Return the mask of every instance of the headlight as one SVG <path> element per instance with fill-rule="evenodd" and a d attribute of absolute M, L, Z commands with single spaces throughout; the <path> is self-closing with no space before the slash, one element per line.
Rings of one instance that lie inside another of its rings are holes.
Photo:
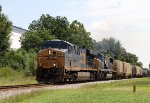
<path fill-rule="evenodd" d="M 51 54 L 51 51 L 49 50 L 48 54 Z"/>

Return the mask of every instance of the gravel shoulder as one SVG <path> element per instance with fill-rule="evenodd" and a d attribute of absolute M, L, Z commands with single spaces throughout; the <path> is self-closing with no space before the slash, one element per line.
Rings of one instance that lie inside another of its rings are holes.
<path fill-rule="evenodd" d="M 0 91 L 0 99 L 8 98 L 12 96 L 14 96 L 25 93 L 30 93 L 34 91 L 39 90 L 45 89 L 49 90 L 64 89 L 75 88 L 79 88 L 86 85 L 97 84 L 106 83 L 110 83 L 120 81 L 122 80 L 109 80 L 107 81 L 102 81 L 88 82 L 84 83 L 72 84 L 58 85 L 52 85 L 40 88 L 33 87 L 31 88 L 24 88 L 20 89 L 22 88 L 17 89 L 13 89 L 5 91 Z"/>

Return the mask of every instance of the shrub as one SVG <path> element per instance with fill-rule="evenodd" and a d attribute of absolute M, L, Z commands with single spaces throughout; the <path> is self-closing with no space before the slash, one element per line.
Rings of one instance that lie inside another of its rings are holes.
<path fill-rule="evenodd" d="M 5 79 L 10 78 L 15 78 L 24 76 L 22 72 L 18 72 L 18 71 L 11 69 L 13 68 L 7 67 L 4 67 L 0 68 L 0 78 L 7 78 Z"/>
<path fill-rule="evenodd" d="M 36 66 L 36 53 L 32 51 L 26 52 L 25 50 L 21 49 L 17 50 L 18 51 L 11 50 L 4 54 L 6 55 L 3 57 L 6 57 L 2 59 L 1 64 L 2 67 L 7 67 L 5 66 L 9 67 L 14 68 L 12 69 L 24 71 L 27 75 L 33 75 L 35 74 Z"/>

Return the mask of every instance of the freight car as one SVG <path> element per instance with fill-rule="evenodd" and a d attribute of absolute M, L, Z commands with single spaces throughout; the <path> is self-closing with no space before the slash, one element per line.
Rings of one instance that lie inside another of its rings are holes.
<path fill-rule="evenodd" d="M 137 69 L 135 68 L 136 69 L 132 69 L 134 66 L 128 63 L 118 60 L 114 60 L 114 68 L 116 72 L 116 79 L 127 78 L 136 77 L 136 75 L 137 75 L 135 70 Z"/>
<path fill-rule="evenodd" d="M 137 66 L 136 67 L 136 77 L 142 77 L 143 72 L 141 67 Z"/>
<path fill-rule="evenodd" d="M 150 74 L 150 70 L 146 69 L 148 68 L 143 68 L 143 75 L 144 77 L 148 77 Z"/>
<path fill-rule="evenodd" d="M 125 62 L 123 64 L 124 70 L 125 78 L 131 78 L 132 76 L 132 69 L 130 64 Z"/>
<path fill-rule="evenodd" d="M 133 78 L 137 76 L 137 70 L 135 65 L 132 65 L 132 76 Z"/>
<path fill-rule="evenodd" d="M 113 67 L 116 72 L 116 79 L 119 79 L 124 78 L 125 74 L 124 76 L 124 70 L 123 61 L 118 60 L 114 60 L 114 66 Z"/>
<path fill-rule="evenodd" d="M 73 81 L 90 80 L 95 80 L 108 79 L 123 78 L 140 77 L 145 73 L 142 68 L 137 66 L 133 66 L 128 63 L 122 61 L 116 60 L 110 57 L 104 55 L 98 52 L 86 49 L 82 49 L 77 47 L 77 46 L 65 41 L 61 40 L 49 40 L 51 41 L 46 41 L 42 44 L 41 49 L 38 53 L 37 56 L 37 67 L 36 80 L 40 83 L 59 82 Z"/>

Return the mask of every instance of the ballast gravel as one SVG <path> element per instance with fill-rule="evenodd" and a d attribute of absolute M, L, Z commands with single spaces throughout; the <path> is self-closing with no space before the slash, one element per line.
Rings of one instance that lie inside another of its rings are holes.
<path fill-rule="evenodd" d="M 49 90 L 64 89 L 75 88 L 79 88 L 86 85 L 95 84 L 106 83 L 110 83 L 118 81 L 122 81 L 120 80 L 110 80 L 106 81 L 103 81 L 89 82 L 84 83 L 72 84 L 56 85 L 52 85 L 40 88 L 33 87 L 27 88 L 12 89 L 11 90 L 3 91 L 0 90 L 0 99 L 8 98 L 12 96 L 14 96 L 25 93 L 30 93 L 37 90 L 45 90 L 43 89 Z"/>

